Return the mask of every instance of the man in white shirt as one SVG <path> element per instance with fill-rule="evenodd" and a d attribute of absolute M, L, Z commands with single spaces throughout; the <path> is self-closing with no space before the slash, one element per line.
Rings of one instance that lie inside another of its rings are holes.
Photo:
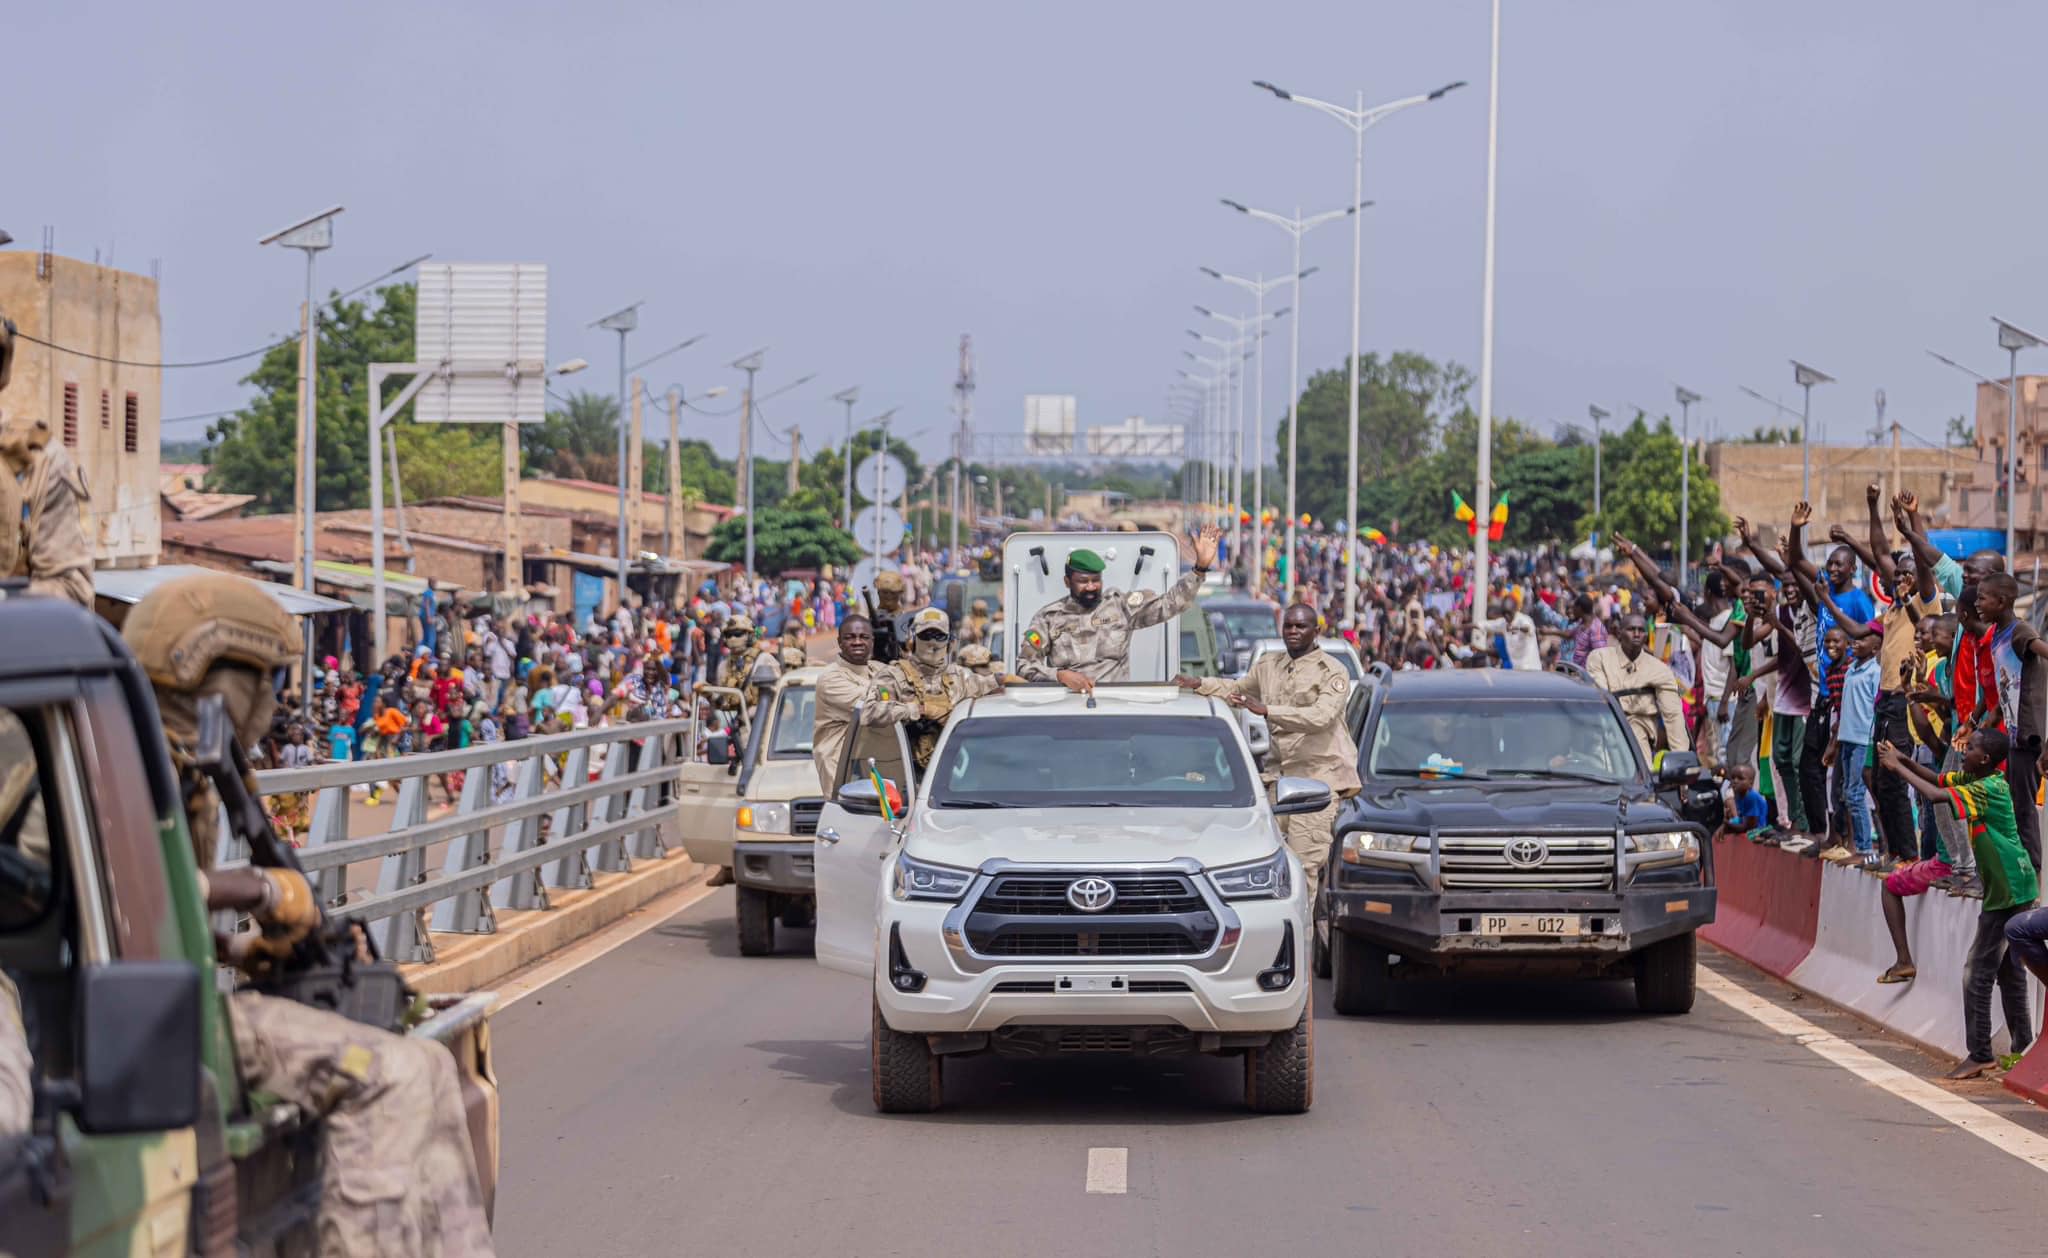
<path fill-rule="evenodd" d="M 1495 618 L 1484 623 L 1482 627 L 1486 633 L 1504 636 L 1507 649 L 1506 667 L 1516 670 L 1540 671 L 1542 667 L 1538 633 L 1533 620 L 1521 607 L 1519 599 L 1510 596 L 1508 600 L 1494 603 Z"/>

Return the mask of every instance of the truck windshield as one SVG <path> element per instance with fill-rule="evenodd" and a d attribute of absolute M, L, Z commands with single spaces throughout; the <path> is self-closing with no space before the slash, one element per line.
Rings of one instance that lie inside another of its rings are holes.
<path fill-rule="evenodd" d="M 1252 777 L 1241 757 L 1229 723 L 1210 717 L 1131 716 L 1063 720 L 1040 717 L 990 717 L 963 722 L 954 728 L 932 775 L 930 801 L 939 807 L 1245 807 L 1252 803 Z"/>
<path fill-rule="evenodd" d="M 1635 780 L 1639 769 L 1631 736 L 1618 718 L 1602 702 L 1482 698 L 1434 700 L 1386 703 L 1369 740 L 1368 772 L 1373 776 L 1395 778 L 1567 779 L 1619 784 Z"/>
<path fill-rule="evenodd" d="M 783 688 L 775 711 L 768 753 L 770 759 L 808 759 L 813 753 L 815 689 L 808 686 Z"/>
<path fill-rule="evenodd" d="M 1278 610 L 1269 606 L 1231 606 L 1227 607 L 1212 607 L 1207 609 L 1220 615 L 1231 639 L 1253 640 L 1272 637 L 1278 628 Z"/>

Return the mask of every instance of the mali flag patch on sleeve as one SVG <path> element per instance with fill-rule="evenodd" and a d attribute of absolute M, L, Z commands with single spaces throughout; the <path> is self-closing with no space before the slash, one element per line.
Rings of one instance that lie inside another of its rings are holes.
<path fill-rule="evenodd" d="M 1024 636 L 1024 644 L 1028 647 L 1035 650 L 1043 650 L 1045 645 L 1045 638 L 1037 629 L 1029 629 Z"/>

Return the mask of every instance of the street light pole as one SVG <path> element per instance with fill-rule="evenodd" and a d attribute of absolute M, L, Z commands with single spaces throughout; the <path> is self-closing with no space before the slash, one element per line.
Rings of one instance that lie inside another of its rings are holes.
<path fill-rule="evenodd" d="M 1500 26 L 1500 0 L 1493 0 L 1492 9 L 1488 122 L 1488 142 L 1482 301 L 1482 339 L 1480 369 L 1480 402 L 1476 486 L 1477 510 L 1488 514 L 1475 533 L 1475 569 L 1472 579 L 1472 618 L 1475 624 L 1491 613 L 1490 589 L 1491 451 L 1494 328 Z"/>
<path fill-rule="evenodd" d="M 1689 558 L 1689 474 L 1690 454 L 1689 431 L 1689 406 L 1703 400 L 1702 396 L 1678 385 L 1675 396 L 1681 407 L 1681 513 L 1678 564 L 1679 584 L 1680 591 L 1686 589 Z"/>
<path fill-rule="evenodd" d="M 1594 475 L 1594 511 L 1596 547 L 1601 524 L 1602 504 L 1602 448 L 1602 422 L 1610 416 L 1610 412 L 1596 405 L 1589 404 L 1588 413 L 1593 423 L 1595 436 L 1594 447 L 1595 460 Z"/>
<path fill-rule="evenodd" d="M 1358 481 L 1358 395 L 1362 300 L 1362 224 L 1354 217 L 1351 348 L 1347 413 L 1348 429 L 1347 526 L 1353 536 L 1345 540 L 1345 605 L 1340 622 L 1348 627 L 1355 618 L 1357 574 L 1355 535 Z M 1354 135 L 1354 205 L 1362 201 L 1363 135 L 1368 128 L 1397 111 L 1436 100 L 1465 84 L 1459 80 L 1428 93 L 1381 104 L 1370 109 L 1364 106 L 1362 90 L 1355 95 L 1355 107 L 1350 109 L 1311 98 L 1298 96 L 1262 80 L 1253 84 L 1277 97 L 1316 109 L 1349 127 Z"/>
<path fill-rule="evenodd" d="M 2016 525 L 2018 506 L 2016 493 L 2017 445 L 2017 354 L 2019 350 L 2048 344 L 2038 337 L 1993 315 L 1993 320 L 1998 328 L 1998 344 L 2009 352 L 2009 373 L 2007 383 L 2007 551 L 2009 570 L 2017 572 Z"/>
<path fill-rule="evenodd" d="M 843 449 L 844 477 L 842 527 L 850 528 L 853 516 L 853 453 L 852 449 L 853 431 L 853 408 L 858 398 L 859 390 L 857 386 L 835 394 L 833 400 L 840 402 L 845 406 L 845 441 Z"/>
<path fill-rule="evenodd" d="M 1795 382 L 1803 388 L 1801 441 L 1802 445 L 1802 500 L 1811 501 L 1810 478 L 1810 408 L 1811 390 L 1814 385 L 1834 382 L 1834 378 L 1816 369 L 1807 366 L 1795 360 L 1791 360 L 1795 371 Z"/>
<path fill-rule="evenodd" d="M 590 326 L 618 333 L 618 398 L 619 402 L 616 481 L 619 498 L 616 538 L 618 597 L 621 606 L 625 605 L 630 591 L 628 582 L 630 557 L 627 552 L 627 532 L 628 414 L 626 343 L 628 334 L 637 328 L 637 311 L 644 301 L 634 303 L 595 322 Z"/>
<path fill-rule="evenodd" d="M 762 365 L 765 349 L 756 351 L 729 364 L 746 374 L 747 380 L 743 396 L 737 471 L 740 477 L 739 492 L 744 519 L 743 570 L 751 596 L 755 575 L 755 539 L 753 467 L 751 462 L 755 378 Z"/>

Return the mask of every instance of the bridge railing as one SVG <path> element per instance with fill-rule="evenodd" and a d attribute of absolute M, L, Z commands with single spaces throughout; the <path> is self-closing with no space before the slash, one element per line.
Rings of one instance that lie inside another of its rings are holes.
<path fill-rule="evenodd" d="M 277 795 L 310 794 L 310 810 L 299 858 L 328 911 L 366 920 L 384 956 L 404 963 L 433 960 L 432 931 L 492 934 L 499 909 L 546 909 L 551 889 L 589 889 L 594 871 L 625 872 L 635 859 L 656 860 L 668 854 L 661 824 L 674 817 L 676 768 L 684 759 L 692 722 L 679 719 L 617 725 L 447 751 L 259 772 L 257 790 L 274 810 Z M 397 796 L 384 832 L 350 837 L 351 787 L 397 784 Z M 453 811 L 429 821 L 428 783 L 459 772 L 464 775 Z M 248 852 L 224 825 L 217 865 L 246 863 Z M 363 862 L 378 862 L 373 885 L 351 886 Z M 493 768 L 510 776 L 503 790 L 492 792 Z M 430 860 L 430 848 L 446 843 L 438 863 Z"/>

